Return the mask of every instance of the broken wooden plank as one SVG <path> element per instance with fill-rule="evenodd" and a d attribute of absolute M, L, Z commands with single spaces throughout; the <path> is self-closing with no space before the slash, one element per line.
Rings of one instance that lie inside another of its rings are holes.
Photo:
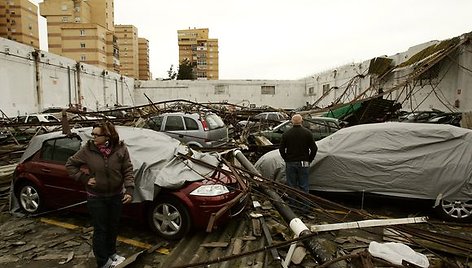
<path fill-rule="evenodd" d="M 229 243 L 227 242 L 209 242 L 211 243 L 205 243 L 200 245 L 203 247 L 216 248 L 220 248 L 220 247 L 224 248 L 228 247 Z"/>

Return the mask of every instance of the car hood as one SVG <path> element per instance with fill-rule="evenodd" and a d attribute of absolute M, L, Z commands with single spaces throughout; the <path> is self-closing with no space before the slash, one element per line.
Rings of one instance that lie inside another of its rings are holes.
<path fill-rule="evenodd" d="M 444 198 L 462 200 L 472 200 L 472 134 L 471 130 L 445 125 L 406 123 L 393 123 L 386 123 L 362 125 L 343 129 L 317 142 L 318 152 L 310 167 L 310 189 L 326 191 L 363 191 L 396 196 L 438 200 Z M 283 172 L 276 170 L 283 168 L 283 160 L 277 150 L 263 156 L 254 165 L 261 171 L 262 175 L 272 179 L 282 180 L 284 176 Z"/>
<path fill-rule="evenodd" d="M 162 133 L 147 129 L 119 126 L 115 127 L 120 137 L 127 146 L 134 169 L 135 183 L 134 201 L 138 202 L 148 200 L 153 200 L 154 196 L 155 186 L 172 189 L 177 189 L 183 186 L 184 182 L 199 181 L 205 179 L 205 174 L 211 174 L 214 169 L 201 165 L 196 162 L 202 161 L 212 166 L 216 167 L 221 160 L 219 154 L 215 153 L 203 153 L 192 150 L 186 146 L 181 145 L 179 141 L 168 136 Z M 20 159 L 20 163 L 29 158 L 41 149 L 42 143 L 48 139 L 64 136 L 61 132 L 55 132 L 36 136 L 31 139 L 30 144 Z M 73 129 L 71 131 L 82 139 L 83 146 L 87 140 L 91 139 L 91 132 L 92 128 Z M 180 156 L 182 155 L 190 156 L 190 159 Z"/>

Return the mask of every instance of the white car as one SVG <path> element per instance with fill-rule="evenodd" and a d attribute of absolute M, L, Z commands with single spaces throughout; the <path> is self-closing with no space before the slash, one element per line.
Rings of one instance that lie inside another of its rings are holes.
<path fill-rule="evenodd" d="M 363 192 L 397 197 L 429 200 L 434 208 L 446 219 L 458 221 L 472 221 L 472 130 L 457 127 L 443 124 L 409 123 L 389 122 L 390 123 L 367 124 L 344 128 L 317 142 L 318 152 L 310 167 L 310 190 L 328 192 Z M 279 180 L 284 178 L 284 162 L 277 149 L 264 155 L 254 164 L 264 177 Z"/>
<path fill-rule="evenodd" d="M 14 123 L 18 123 L 31 124 L 31 126 L 27 126 L 15 127 L 15 131 L 23 131 L 27 133 L 45 132 L 49 132 L 57 130 L 62 126 L 59 125 L 60 121 L 58 118 L 51 114 L 29 114 L 31 115 L 19 116 L 12 120 Z M 41 123 L 58 123 L 58 125 L 41 125 Z"/>

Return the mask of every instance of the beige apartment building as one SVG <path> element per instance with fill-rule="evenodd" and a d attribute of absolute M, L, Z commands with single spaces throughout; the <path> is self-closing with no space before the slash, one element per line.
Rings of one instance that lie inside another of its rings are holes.
<path fill-rule="evenodd" d="M 218 39 L 209 39 L 209 28 L 191 29 L 190 28 L 186 30 L 178 30 L 179 61 L 181 64 L 186 58 L 190 63 L 195 65 L 194 69 L 194 73 L 197 79 L 204 80 L 219 80 L 219 66 Z"/>
<path fill-rule="evenodd" d="M 35 48 L 39 49 L 38 13 L 37 10 L 37 6 L 27 0 L 0 0 L 0 37 L 6 38 L 15 41 L 31 46 Z"/>
<path fill-rule="evenodd" d="M 120 68 L 119 53 L 117 39 L 114 35 L 114 0 L 44 0 L 40 5 L 40 14 L 47 19 L 47 23 L 49 52 L 71 58 L 77 61 L 95 65 L 103 68 L 119 72 Z"/>
<path fill-rule="evenodd" d="M 115 36 L 116 34 L 119 49 L 120 61 L 121 66 L 120 69 L 121 74 L 139 79 L 139 75 L 138 44 L 138 31 L 136 27 L 132 25 L 115 25 Z"/>
<path fill-rule="evenodd" d="M 149 59 L 149 42 L 147 39 L 143 38 L 138 38 L 138 55 L 139 75 L 139 79 L 142 80 L 151 80 L 152 76 L 150 72 Z"/>

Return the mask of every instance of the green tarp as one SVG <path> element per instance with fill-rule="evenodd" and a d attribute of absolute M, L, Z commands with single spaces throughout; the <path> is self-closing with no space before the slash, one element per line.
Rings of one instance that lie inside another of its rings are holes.
<path fill-rule="evenodd" d="M 329 117 L 334 118 L 341 119 L 354 112 L 361 108 L 362 103 L 360 101 L 359 103 L 349 104 L 346 105 L 336 109 L 328 111 L 328 112 L 323 115 L 325 117 Z"/>

